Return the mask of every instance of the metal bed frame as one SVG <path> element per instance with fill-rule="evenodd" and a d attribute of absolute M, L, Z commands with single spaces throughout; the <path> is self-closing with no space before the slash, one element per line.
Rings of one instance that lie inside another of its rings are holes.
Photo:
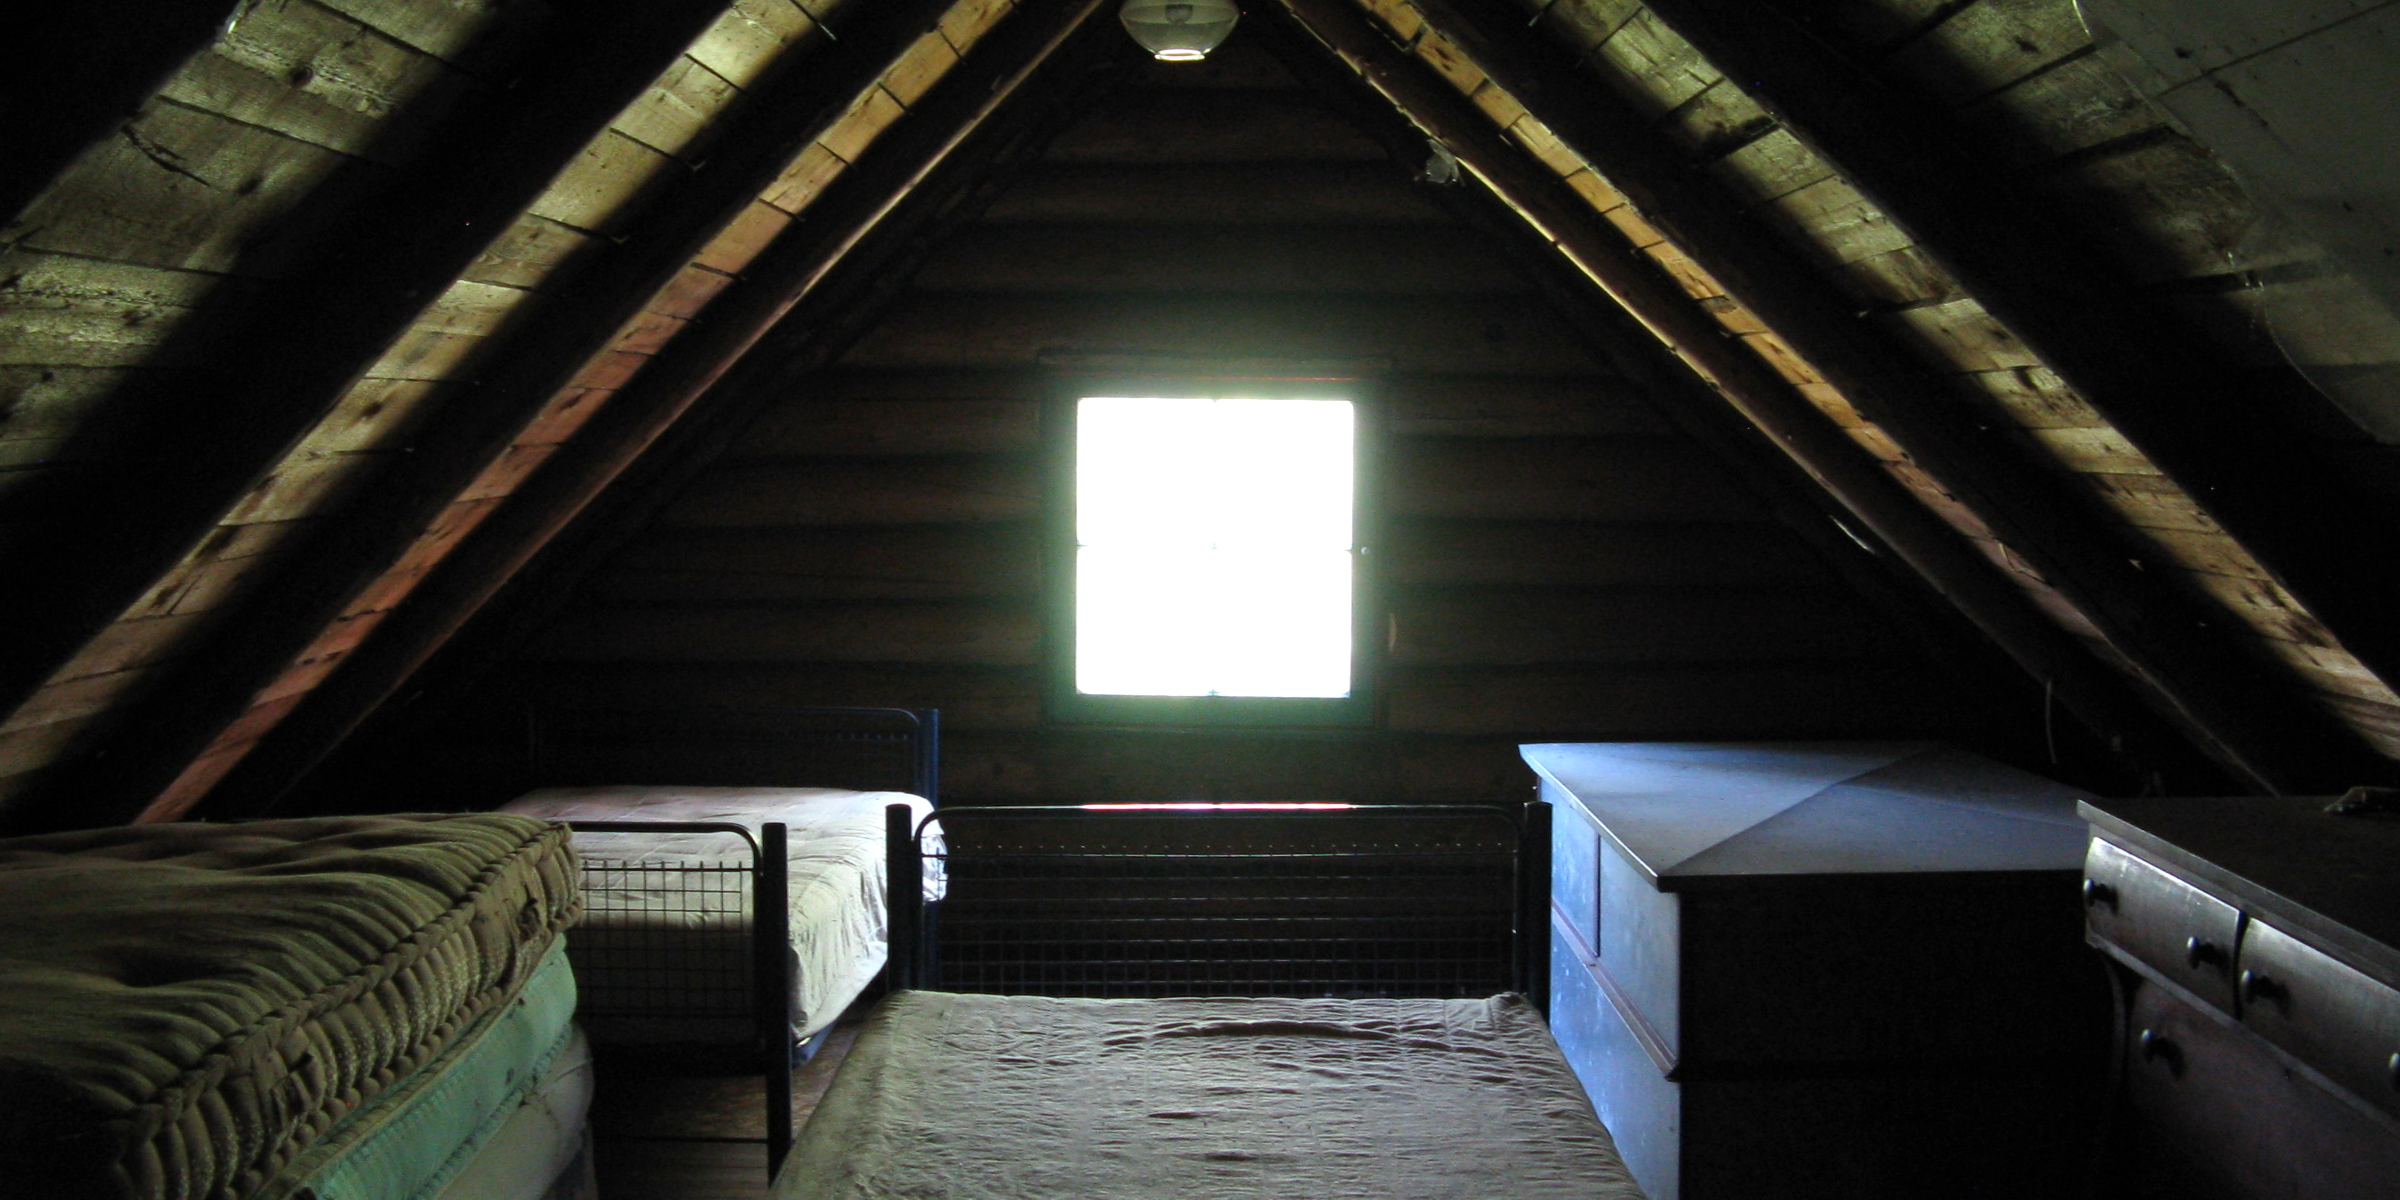
<path fill-rule="evenodd" d="M 1105 805 L 948 809 L 919 822 L 905 805 L 886 809 L 891 986 L 1025 995 L 1119 997 L 1228 995 L 1458 997 L 1518 991 L 1547 1012 L 1550 809 L 1538 800 L 1520 808 L 1398 805 Z M 921 880 L 938 872 L 941 900 L 926 903 Z"/>
<path fill-rule="evenodd" d="M 787 826 L 777 822 L 762 823 L 756 835 L 738 822 L 568 821 L 576 833 L 716 834 L 738 839 L 741 852 L 730 857 L 643 863 L 586 854 L 582 863 L 586 914 L 568 942 L 578 975 L 580 1013 L 600 1017 L 747 1019 L 752 1033 L 742 1045 L 673 1043 L 637 1056 L 646 1066 L 687 1074 L 761 1074 L 764 1078 L 769 1175 L 779 1170 L 793 1140 L 791 1072 L 795 1057 L 814 1048 L 793 1044 Z M 813 707 L 718 709 L 673 714 L 678 725 L 697 716 L 703 733 L 747 745 L 746 735 L 782 724 L 783 769 L 815 786 L 907 791 L 938 804 L 939 710 Z M 529 714 L 530 758 L 540 776 L 586 783 L 620 765 L 600 755 L 559 754 L 576 740 L 635 725 L 655 736 L 659 714 L 630 709 L 551 709 Z M 608 917 L 673 918 L 672 922 L 593 924 Z M 716 782 L 678 773 L 680 785 Z M 748 921 L 747 941 L 726 937 Z"/>

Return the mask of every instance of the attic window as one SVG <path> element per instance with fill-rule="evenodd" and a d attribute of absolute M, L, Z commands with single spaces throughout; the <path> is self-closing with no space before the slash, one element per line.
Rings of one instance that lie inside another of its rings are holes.
<path fill-rule="evenodd" d="M 1097 394 L 1072 401 L 1071 502 L 1057 580 L 1065 589 L 1061 699 L 1069 717 L 1214 723 L 1330 723 L 1364 707 L 1357 637 L 1361 567 L 1357 512 L 1358 411 L 1352 399 L 1333 395 L 1297 395 L 1256 388 L 1184 395 Z"/>

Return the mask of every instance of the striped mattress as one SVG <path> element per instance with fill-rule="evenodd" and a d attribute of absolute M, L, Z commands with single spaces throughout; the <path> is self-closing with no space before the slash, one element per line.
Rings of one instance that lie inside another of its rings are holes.
<path fill-rule="evenodd" d="M 293 1167 L 351 1115 L 442 1055 L 496 1007 L 513 1001 L 579 908 L 577 866 L 564 829 L 520 816 L 352 816 L 225 825 L 135 826 L 0 840 L 0 1178 L 24 1194 L 148 1200 L 251 1200 L 293 1190 Z"/>

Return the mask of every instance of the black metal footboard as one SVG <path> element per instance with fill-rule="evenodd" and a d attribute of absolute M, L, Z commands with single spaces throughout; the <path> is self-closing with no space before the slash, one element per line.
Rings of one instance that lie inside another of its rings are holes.
<path fill-rule="evenodd" d="M 1106 997 L 1233 995 L 1459 997 L 1519 991 L 1547 1009 L 1549 807 L 1538 802 L 1515 809 L 1467 806 L 1239 804 L 952 808 L 918 823 L 904 805 L 887 809 L 892 985 L 987 993 Z M 924 901 L 926 872 L 937 872 L 939 900 Z"/>
<path fill-rule="evenodd" d="M 569 956 L 578 981 L 580 1020 L 605 1028 L 609 1021 L 700 1031 L 700 1037 L 652 1039 L 677 1068 L 761 1073 L 764 1077 L 769 1173 L 779 1169 L 792 1141 L 793 977 L 790 930 L 787 828 L 783 823 L 763 823 L 756 833 L 735 822 L 574 821 L 569 826 L 579 834 L 711 834 L 739 840 L 740 856 L 662 860 L 609 857 L 581 848 L 586 914 L 568 936 Z M 711 1038 L 708 1032 L 743 1031 L 739 1040 Z"/>

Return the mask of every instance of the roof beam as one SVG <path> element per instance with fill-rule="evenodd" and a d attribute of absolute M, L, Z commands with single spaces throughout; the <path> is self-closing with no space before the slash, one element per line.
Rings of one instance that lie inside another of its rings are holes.
<path fill-rule="evenodd" d="M 793 359 L 838 352 L 875 312 L 874 295 L 896 288 L 901 279 L 868 242 L 990 120 L 1097 10 L 1103 0 L 1021 0 L 1017 13 L 1005 19 L 808 211 L 806 223 L 780 239 L 708 311 L 707 320 L 677 341 L 426 581 L 424 585 L 221 785 L 225 808 L 254 812 L 272 805 L 406 682 L 507 584 L 704 398 L 757 390 L 797 369 Z"/>
<path fill-rule="evenodd" d="M 2141 451 L 2169 474 L 2385 682 L 2400 682 L 2400 572 L 2400 519 L 2381 501 L 2352 493 L 2317 468 L 2308 447 L 2257 400 L 2257 378 L 2167 313 L 2132 296 L 2108 268 L 2106 253 L 2045 216 L 2048 205 L 1966 149 L 1972 145 L 1933 105 L 1903 97 L 1829 46 L 1779 4 L 1736 0 L 1650 0 L 1649 7 L 1794 134 L 1831 162 Z"/>
<path fill-rule="evenodd" d="M 222 736 L 256 706 L 254 698 L 292 668 L 366 591 L 393 573 L 456 508 L 587 370 L 608 357 L 619 338 L 724 230 L 745 214 L 800 153 L 880 82 L 951 7 L 951 0 L 914 0 L 869 7 L 862 18 L 803 64 L 786 66 L 753 92 L 700 169 L 658 202 L 625 241 L 552 296 L 485 372 L 477 387 L 440 409 L 409 455 L 384 472 L 354 501 L 272 564 L 250 600 L 236 609 L 138 705 L 130 723 L 146 731 L 140 747 L 113 746 L 107 758 L 56 770 L 24 804 L 31 821 L 80 822 L 98 813 L 45 812 L 50 798 L 122 817 L 169 820 L 197 796 L 166 795 L 185 769 L 202 756 L 226 751 Z"/>
<path fill-rule="evenodd" d="M 1487 189 L 1434 187 L 1430 193 L 1464 223 L 1487 234 L 1512 264 L 1538 286 L 1591 356 L 1638 384 L 1671 423 L 1733 464 L 1771 512 L 1815 550 L 1831 570 L 1938 665 L 1995 706 L 2022 700 L 2025 686 L 2040 690 L 1996 644 L 1861 523 L 1831 516 L 1845 507 L 1657 340 L 1517 212 Z M 2232 779 L 2114 679 L 2098 673 L 2093 679 L 2122 721 L 2099 737 L 2120 743 L 2104 748 L 2123 787 L 2165 786 L 2201 793 L 2230 789 Z M 1397 162 L 1425 153 L 1423 130 L 1312 41 L 1285 13 L 1268 10 L 1252 31 L 1293 74 L 1385 144 Z M 2023 719 L 1994 709 L 2013 732 Z M 2049 749 L 2059 762 L 2055 732 Z"/>
<path fill-rule="evenodd" d="M 2096 730 L 2135 745 L 2158 727 L 2081 645 L 2032 605 L 2028 598 L 1757 358 L 1731 338 L 1686 294 L 1577 197 L 1503 136 L 1485 115 L 1425 65 L 1404 53 L 1345 0 L 1282 0 L 1284 7 L 1553 242 L 1560 250 L 1834 497 Z M 2255 761 L 2274 748 L 2256 746 L 2239 727 L 2221 736 L 2211 725 L 2185 720 L 2186 733 L 2236 773 L 2262 787 L 2274 787 L 2282 769 Z"/>
<path fill-rule="evenodd" d="M 111 402 L 134 420 L 105 422 L 59 455 L 61 462 L 101 465 L 47 470 L 0 505 L 0 558 L 13 582 L 0 599 L 0 712 L 12 711 L 184 556 L 242 496 L 342 399 L 354 382 L 624 108 L 639 96 L 725 6 L 724 0 L 621 1 L 579 8 L 514 77 L 499 79 L 445 124 L 442 153 L 430 154 L 316 243 L 322 248 L 278 301 L 208 334 L 207 369 Z"/>

